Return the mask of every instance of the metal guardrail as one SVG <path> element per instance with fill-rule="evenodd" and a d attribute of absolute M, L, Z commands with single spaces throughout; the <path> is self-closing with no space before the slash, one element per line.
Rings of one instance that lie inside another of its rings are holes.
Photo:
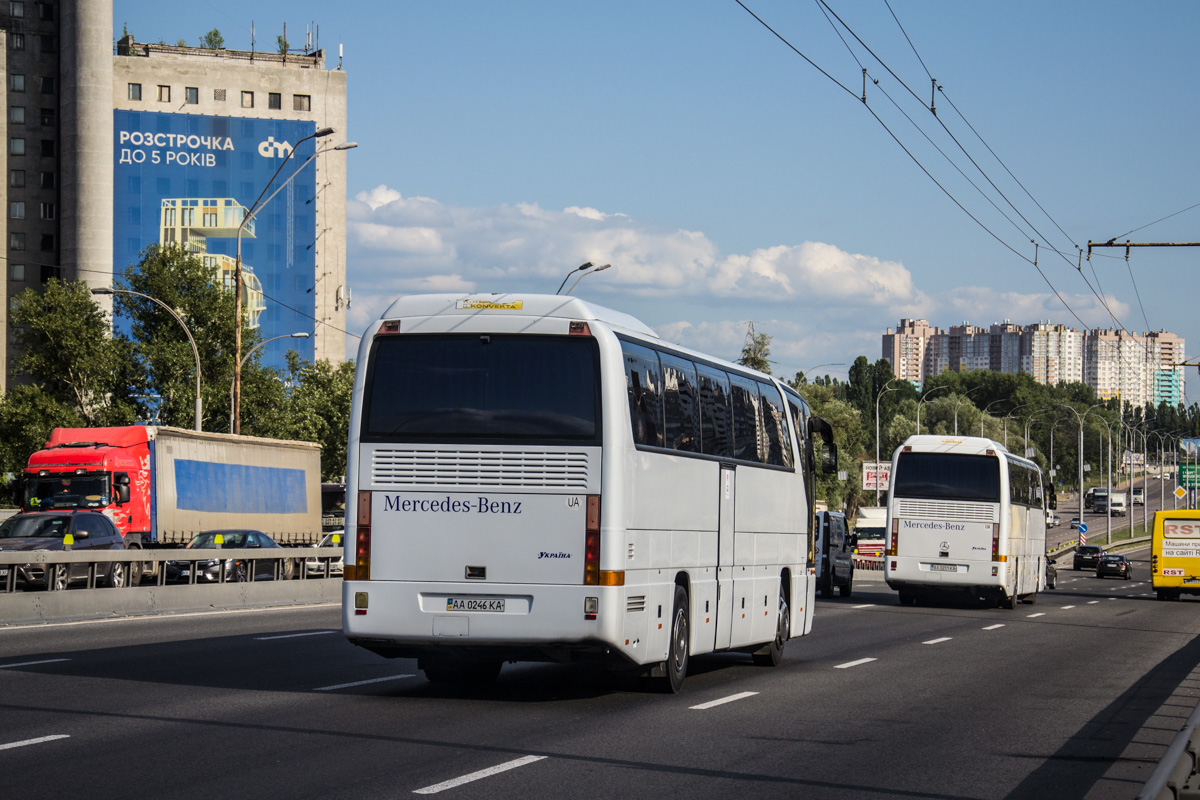
<path fill-rule="evenodd" d="M 133 563 L 155 563 L 157 576 L 155 586 L 195 585 L 195 569 L 189 569 L 189 580 L 185 583 L 167 583 L 164 563 L 169 562 L 233 561 L 247 563 L 246 580 L 254 583 L 255 563 L 259 561 L 276 561 L 273 579 L 288 578 L 286 562 L 292 562 L 290 579 L 315 580 L 333 577 L 340 578 L 341 574 L 333 574 L 332 562 L 344 555 L 341 547 L 299 547 L 264 550 L 260 548 L 186 550 L 180 549 L 81 550 L 61 551 L 0 551 L 0 571 L 7 571 L 7 575 L 0 577 L 0 593 L 11 594 L 19 591 L 16 567 L 26 565 L 52 566 L 60 564 L 88 564 L 86 589 L 95 589 L 103 575 L 98 567 L 115 563 L 122 564 L 125 571 L 125 587 L 131 588 L 129 578 Z M 313 557 L 325 559 L 323 574 L 310 576 L 305 562 Z M 220 569 L 215 586 L 226 582 L 225 569 Z M 47 582 L 46 591 L 55 591 L 51 582 Z M 42 591 L 41 586 L 31 588 Z"/>
<path fill-rule="evenodd" d="M 1190 715 L 1183 728 L 1175 737 L 1159 764 L 1137 796 L 1137 800 L 1200 800 L 1200 778 L 1197 767 L 1197 753 L 1200 748 L 1200 705 Z"/>

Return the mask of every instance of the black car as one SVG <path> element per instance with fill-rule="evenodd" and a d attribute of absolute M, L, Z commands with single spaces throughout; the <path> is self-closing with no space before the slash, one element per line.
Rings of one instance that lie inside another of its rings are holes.
<path fill-rule="evenodd" d="M 257 530 L 227 529 L 202 532 L 194 537 L 184 548 L 194 550 L 223 549 L 252 549 L 259 548 L 270 551 L 261 558 L 247 559 L 209 559 L 192 562 L 183 560 L 166 562 L 166 579 L 172 582 L 189 582 L 194 568 L 196 583 L 212 583 L 220 581 L 224 570 L 224 580 L 231 582 L 273 580 L 279 570 L 284 579 L 290 579 L 294 565 L 292 560 L 270 557 L 284 549 L 267 534 Z"/>
<path fill-rule="evenodd" d="M 72 538 L 71 551 L 125 550 L 124 540 L 112 521 L 99 512 L 85 511 L 38 512 L 21 512 L 0 523 L 0 551 L 61 551 L 65 549 L 65 539 L 69 534 Z M 66 589 L 70 582 L 88 579 L 89 564 L 85 562 L 68 564 L 27 564 L 14 566 L 0 565 L 0 580 L 7 579 L 7 569 L 15 569 L 17 579 L 29 588 L 43 588 Z M 99 581 L 114 587 L 128 586 L 128 570 L 123 562 L 97 563 L 97 574 Z"/>
<path fill-rule="evenodd" d="M 1100 558 L 1096 568 L 1096 577 L 1101 578 L 1113 575 L 1130 581 L 1132 575 L 1132 566 L 1125 556 L 1120 554 L 1105 554 Z"/>
<path fill-rule="evenodd" d="M 1052 559 L 1047 559 L 1046 566 L 1046 589 L 1056 589 L 1057 575 L 1056 561 Z"/>
<path fill-rule="evenodd" d="M 1081 545 L 1076 548 L 1074 555 L 1073 566 L 1074 570 L 1079 570 L 1083 568 L 1095 568 L 1100 558 L 1103 554 L 1102 548 L 1097 545 Z"/>

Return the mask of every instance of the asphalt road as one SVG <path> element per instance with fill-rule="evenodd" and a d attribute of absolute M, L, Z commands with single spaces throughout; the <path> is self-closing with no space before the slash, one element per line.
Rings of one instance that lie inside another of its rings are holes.
<path fill-rule="evenodd" d="M 1148 523 L 1152 524 L 1155 509 L 1166 508 L 1184 507 L 1182 501 L 1176 501 L 1172 493 L 1176 487 L 1173 479 L 1162 481 L 1152 478 L 1144 481 L 1140 478 L 1132 485 L 1145 487 L 1145 516 Z M 1063 522 L 1058 527 L 1047 529 L 1048 550 L 1067 542 L 1075 542 L 1079 534 L 1069 526 L 1071 518 L 1078 516 L 1078 498 L 1059 502 L 1056 512 Z M 1088 527 L 1087 540 L 1089 544 L 1105 544 L 1109 521 L 1105 513 L 1096 514 L 1085 508 L 1084 520 Z M 1111 518 L 1111 526 L 1114 536 L 1119 532 L 1126 536 L 1131 520 L 1135 528 L 1143 522 L 1143 505 L 1131 505 L 1128 516 L 1115 516 Z M 1129 486 L 1113 491 L 1124 491 L 1131 500 L 1131 492 Z"/>
<path fill-rule="evenodd" d="M 1200 601 L 1160 602 L 1151 597 L 1144 550 L 1135 553 L 1135 580 L 1102 580 L 1089 573 L 1061 570 L 1059 588 L 1014 611 L 963 606 L 901 607 L 885 585 L 860 573 L 852 599 L 819 600 L 813 635 L 790 641 L 781 668 L 757 668 L 742 654 L 695 658 L 683 693 L 672 696 L 645 691 L 640 682 L 576 666 L 507 664 L 496 686 L 484 691 L 453 690 L 429 684 L 411 660 L 388 661 L 351 646 L 341 637 L 336 606 L 137 619 L 0 630 L 0 762 L 8 785 L 37 798 L 394 798 L 429 792 L 448 798 L 779 797 L 832 798 L 1128 798 L 1134 796 L 1195 704 L 1200 685 Z"/>

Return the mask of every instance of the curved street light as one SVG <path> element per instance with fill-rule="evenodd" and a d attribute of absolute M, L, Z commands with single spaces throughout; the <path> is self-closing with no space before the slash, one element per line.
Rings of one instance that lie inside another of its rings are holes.
<path fill-rule="evenodd" d="M 238 365 L 239 374 L 241 366 L 258 350 L 270 342 L 285 338 L 309 338 L 310 334 L 306 332 L 296 332 L 296 333 L 280 335 L 265 340 L 259 343 L 248 351 L 241 359 Z M 234 405 L 234 388 L 233 381 L 231 381 L 230 402 L 231 400 L 230 423 L 230 433 L 234 434 L 234 421 L 233 417 Z"/>
<path fill-rule="evenodd" d="M 876 487 L 876 506 L 880 506 L 879 470 L 880 458 L 880 401 L 883 395 L 891 391 L 897 391 L 900 387 L 888 388 L 898 379 L 894 378 L 886 383 L 881 391 L 877 394 L 875 414 L 876 428 L 876 457 L 875 461 L 876 471 L 875 481 Z"/>
<path fill-rule="evenodd" d="M 162 301 L 149 295 L 128 289 L 117 289 L 105 287 L 96 287 L 91 290 L 92 294 L 98 295 L 131 294 L 150 300 L 168 311 L 180 325 L 184 331 L 192 348 L 195 359 L 195 377 L 196 381 L 194 423 L 194 430 L 201 431 L 202 410 L 201 391 L 201 371 L 199 351 L 192 334 L 180 315 L 168 305 Z"/>
<path fill-rule="evenodd" d="M 987 415 L 989 409 L 994 405 L 1001 402 L 1007 402 L 1009 398 L 1000 398 L 989 403 L 981 413 L 980 428 L 980 437 L 984 437 L 984 419 Z"/>
<path fill-rule="evenodd" d="M 955 403 L 955 413 L 954 417 L 955 421 L 954 428 L 954 435 L 958 435 L 958 411 L 962 404 L 966 402 L 971 394 L 984 387 L 978 386 L 966 392 L 959 401 Z"/>
<path fill-rule="evenodd" d="M 1081 414 L 1077 409 L 1070 405 L 1064 403 L 1060 406 L 1076 415 L 1079 429 L 1078 448 L 1078 477 L 1079 507 L 1078 518 L 1082 524 L 1084 517 L 1084 439 L 1083 420 L 1093 409 L 1098 408 L 1100 404 L 1093 405 Z M 1006 424 L 1006 436 L 1007 434 L 1007 422 Z"/>
<path fill-rule="evenodd" d="M 936 387 L 925 393 L 918 403 L 917 422 L 917 435 L 920 435 L 921 431 L 921 410 L 923 405 L 931 395 L 940 390 L 949 389 L 953 388 L 949 385 L 943 385 L 945 386 Z"/>
<path fill-rule="evenodd" d="M 1008 431 L 1007 422 L 1017 410 L 1033 404 L 1031 403 L 1024 403 L 1013 408 L 1004 416 L 1004 445 L 1007 450 L 1007 437 Z"/>
<path fill-rule="evenodd" d="M 564 295 L 569 296 L 573 290 L 583 278 L 607 269 L 612 266 L 610 262 L 589 271 L 585 271 L 581 274 L 567 291 Z"/>
<path fill-rule="evenodd" d="M 327 127 L 315 131 L 299 140 L 288 152 L 258 197 L 246 212 L 238 227 L 236 235 L 236 252 L 234 276 L 235 310 L 235 339 L 234 408 L 233 416 L 235 432 L 240 433 L 240 366 L 242 358 L 241 334 L 242 326 L 242 235 L 247 224 L 254 219 L 257 212 L 318 155 L 331 149 L 349 149 L 358 145 L 350 142 L 331 148 L 315 151 L 298 170 L 281 183 L 278 189 L 264 200 L 264 196 L 301 144 L 309 140 L 334 134 L 335 128 Z"/>
<path fill-rule="evenodd" d="M 1112 522 L 1112 436 L 1111 423 L 1098 414 L 1091 415 L 1089 410 L 1089 415 L 1105 424 L 1108 435 L 1108 452 L 1107 487 L 1108 499 L 1105 504 L 1106 510 L 1106 544 L 1111 544 Z M 1103 447 L 1100 455 L 1103 455 Z"/>
<path fill-rule="evenodd" d="M 593 265 L 593 262 L 588 261 L 573 269 L 567 273 L 555 294 L 557 296 L 561 291 L 572 274 L 590 269 Z"/>

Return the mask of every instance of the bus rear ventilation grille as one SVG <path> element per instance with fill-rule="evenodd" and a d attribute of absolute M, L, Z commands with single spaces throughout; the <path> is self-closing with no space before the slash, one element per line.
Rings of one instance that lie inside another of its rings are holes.
<path fill-rule="evenodd" d="M 408 450 L 381 448 L 373 452 L 371 467 L 372 484 L 379 488 L 412 486 L 516 488 L 553 488 L 585 490 L 589 487 L 589 460 L 586 452 L 518 452 L 461 450 Z"/>

